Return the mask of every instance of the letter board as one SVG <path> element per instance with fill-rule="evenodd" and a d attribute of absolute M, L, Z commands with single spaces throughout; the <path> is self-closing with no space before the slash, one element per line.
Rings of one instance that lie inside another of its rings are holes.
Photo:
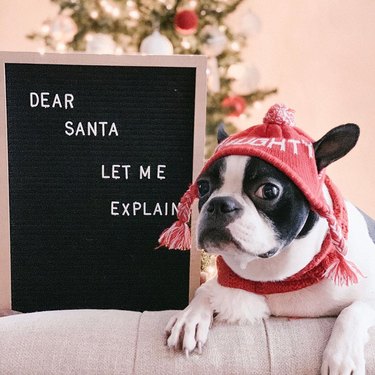
<path fill-rule="evenodd" d="M 45 55 L 26 53 L 2 53 L 1 57 L 0 100 L 1 210 L 2 214 L 0 238 L 0 306 L 24 312 L 43 310 L 85 308 L 106 308 L 140 310 L 180 309 L 185 306 L 199 282 L 199 251 L 183 252 L 155 248 L 160 232 L 175 220 L 176 207 L 181 196 L 202 167 L 205 117 L 205 58 L 200 56 L 92 56 L 83 54 Z"/>

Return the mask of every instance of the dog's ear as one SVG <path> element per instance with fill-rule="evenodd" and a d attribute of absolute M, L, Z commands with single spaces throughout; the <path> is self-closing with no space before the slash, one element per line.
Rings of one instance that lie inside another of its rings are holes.
<path fill-rule="evenodd" d="M 319 172 L 333 162 L 343 157 L 356 145 L 360 132 L 358 125 L 354 124 L 346 124 L 335 127 L 326 134 L 319 140 L 313 143 L 313 144 L 317 166 Z"/>
<path fill-rule="evenodd" d="M 222 124 L 221 122 L 218 128 L 217 134 L 217 138 L 218 144 L 219 144 L 229 136 L 226 132 L 225 129 L 223 122 Z"/>

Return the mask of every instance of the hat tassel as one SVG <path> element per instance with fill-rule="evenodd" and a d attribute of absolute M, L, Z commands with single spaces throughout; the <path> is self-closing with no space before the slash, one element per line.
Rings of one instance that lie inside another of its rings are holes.
<path fill-rule="evenodd" d="M 159 242 L 160 246 L 158 247 L 166 247 L 170 249 L 183 250 L 187 250 L 191 248 L 191 236 L 190 229 L 187 223 L 182 223 L 181 221 L 177 221 L 169 228 L 165 229 L 162 233 L 159 238 Z"/>
<path fill-rule="evenodd" d="M 342 229 L 339 225 L 333 212 L 328 212 L 326 215 L 330 231 L 332 241 L 336 249 L 336 257 L 332 264 L 328 267 L 324 275 L 327 278 L 331 279 L 337 285 L 341 286 L 345 285 L 347 286 L 358 283 L 358 276 L 364 276 L 357 266 L 352 262 L 344 258 L 347 254 L 348 250 L 345 239 Z"/>
<path fill-rule="evenodd" d="M 337 252 L 336 260 L 328 267 L 324 275 L 327 278 L 331 279 L 336 285 L 341 286 L 345 285 L 347 286 L 358 283 L 358 276 L 364 277 L 364 276 L 357 266 L 352 262 L 345 259 L 341 253 Z"/>
<path fill-rule="evenodd" d="M 192 184 L 183 196 L 180 201 L 178 206 L 178 210 L 177 214 L 178 220 L 172 224 L 172 226 L 168 228 L 163 231 L 159 238 L 159 247 L 166 247 L 170 249 L 183 250 L 189 250 L 191 247 L 191 232 L 188 223 L 190 219 L 191 213 L 191 206 L 194 201 L 198 196 L 198 189 L 196 184 Z"/>

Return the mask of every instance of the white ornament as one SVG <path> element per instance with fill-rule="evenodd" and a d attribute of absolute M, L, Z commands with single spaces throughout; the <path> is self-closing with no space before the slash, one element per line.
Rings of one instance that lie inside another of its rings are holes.
<path fill-rule="evenodd" d="M 64 43 L 68 43 L 72 41 L 78 30 L 76 23 L 74 22 L 72 18 L 66 15 L 60 14 L 55 19 L 50 22 L 49 29 L 50 36 L 57 42 Z"/>
<path fill-rule="evenodd" d="M 157 29 L 152 34 L 146 37 L 142 42 L 140 46 L 140 52 L 145 54 L 166 55 L 173 55 L 173 46 L 169 39 L 161 34 Z"/>
<path fill-rule="evenodd" d="M 234 34 L 238 34 L 246 37 L 250 37 L 255 35 L 260 32 L 261 28 L 261 22 L 257 15 L 256 15 L 248 8 L 235 14 L 230 14 L 226 20 L 226 22 Z"/>
<path fill-rule="evenodd" d="M 207 61 L 207 87 L 210 93 L 218 93 L 220 90 L 220 76 L 219 72 L 217 59 L 214 57 L 210 57 Z"/>
<path fill-rule="evenodd" d="M 233 80 L 231 83 L 231 90 L 237 95 L 243 96 L 248 95 L 256 90 L 259 83 L 260 77 L 259 72 L 255 66 L 249 66 L 242 63 L 237 63 L 230 66 L 226 75 Z"/>
<path fill-rule="evenodd" d="M 90 53 L 99 54 L 111 54 L 115 53 L 116 48 L 116 44 L 113 39 L 110 35 L 101 33 L 96 33 L 98 34 L 90 34 L 86 39 L 86 52 Z"/>
<path fill-rule="evenodd" d="M 202 52 L 209 57 L 215 57 L 221 54 L 224 50 L 226 46 L 227 42 L 227 38 L 224 32 L 219 29 L 218 27 L 210 25 L 206 25 L 202 30 L 200 34 L 200 37 L 202 41 Z"/>
<path fill-rule="evenodd" d="M 239 33 L 245 36 L 253 36 L 260 32 L 261 28 L 261 22 L 257 15 L 255 15 L 249 8 L 247 11 L 243 12 L 238 22 L 239 29 Z"/>

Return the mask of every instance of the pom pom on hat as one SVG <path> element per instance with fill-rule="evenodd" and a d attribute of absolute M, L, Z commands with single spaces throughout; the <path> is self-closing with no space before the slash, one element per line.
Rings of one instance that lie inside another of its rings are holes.
<path fill-rule="evenodd" d="M 282 126 L 295 126 L 295 112 L 294 110 L 289 108 L 283 104 L 274 104 L 268 111 L 266 115 L 263 120 L 264 124 L 274 124 Z"/>

